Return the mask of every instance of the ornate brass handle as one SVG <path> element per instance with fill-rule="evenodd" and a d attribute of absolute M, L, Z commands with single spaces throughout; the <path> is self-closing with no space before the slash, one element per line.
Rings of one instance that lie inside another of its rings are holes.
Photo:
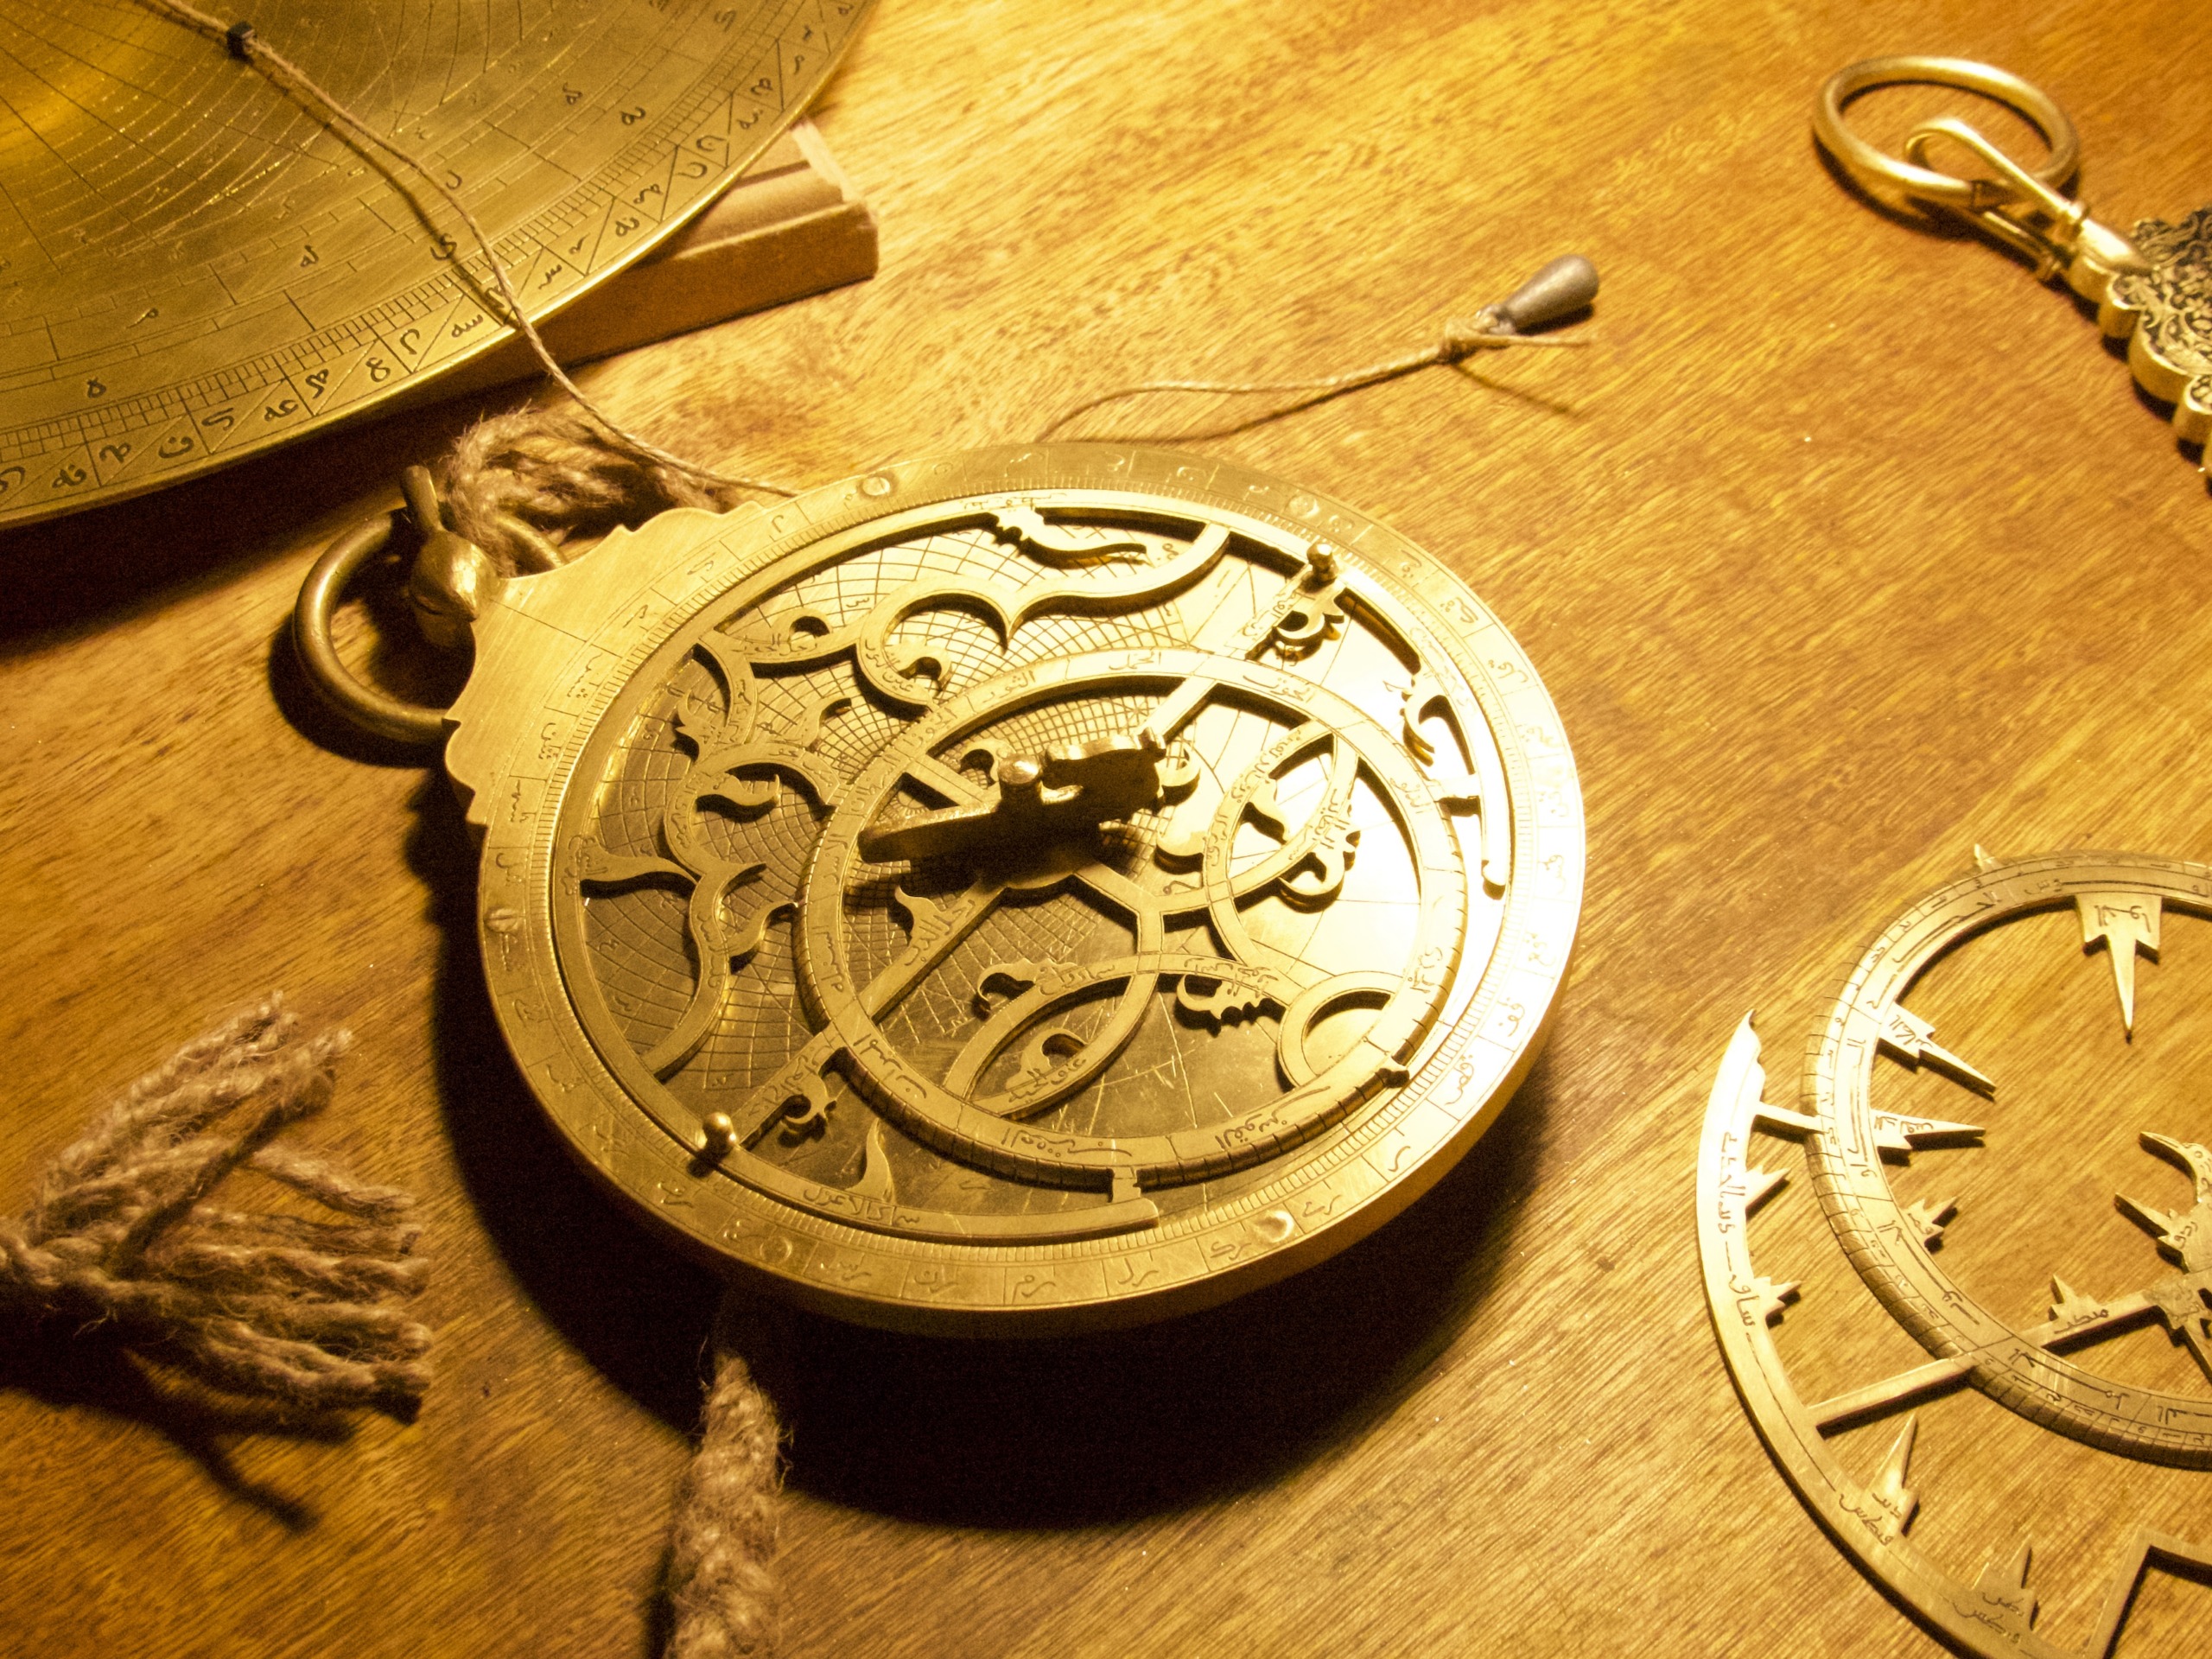
<path fill-rule="evenodd" d="M 2037 181 L 2054 190 L 2071 179 L 2079 168 L 2079 139 L 2071 120 L 2050 96 L 2031 83 L 2000 68 L 1968 60 L 1913 54 L 1860 60 L 1833 74 L 1821 88 L 1814 118 L 1815 136 L 1824 149 L 1872 194 L 1890 207 L 1903 208 L 1926 202 L 1976 213 L 2009 201 L 2010 190 L 1992 181 L 1963 179 L 1889 156 L 1859 137 L 1847 124 L 1842 107 L 1848 99 L 1878 86 L 1922 83 L 1955 86 L 1984 94 L 2017 111 L 2036 125 L 2051 148 L 2044 163 L 2029 170 Z"/>
<path fill-rule="evenodd" d="M 313 686 L 332 708 L 366 729 L 398 742 L 429 746 L 442 742 L 446 729 L 442 709 L 406 702 L 365 684 L 342 663 L 332 639 L 333 612 L 356 573 L 386 548 L 401 514 L 391 512 L 363 520 L 334 541 L 310 571 L 295 605 L 293 632 L 296 652 Z M 501 578 L 481 550 L 446 527 L 437 492 L 426 468 L 410 466 L 401 476 L 410 516 L 424 538 L 409 582 L 410 599 L 425 636 L 440 649 L 457 649 L 470 643 L 470 624 L 501 587 Z"/>
<path fill-rule="evenodd" d="M 2063 193 L 2079 166 L 2079 139 L 2071 120 L 2050 96 L 2028 81 L 1995 67 L 1968 60 L 1908 55 L 1862 60 L 1837 73 L 1823 86 L 1813 120 L 1817 141 L 1876 199 L 1895 208 L 1933 206 L 1949 209 L 2034 261 L 2039 278 L 2063 272 L 2075 291 L 2101 303 L 2115 276 L 2145 271 L 2150 266 L 2128 238 L 2090 218 L 2087 204 Z M 2040 167 L 2029 168 L 2016 161 L 1969 124 L 1948 115 L 1926 122 L 1907 137 L 1902 161 L 1877 149 L 1851 130 L 1842 113 L 1846 100 L 1873 86 L 1910 82 L 1952 86 L 1982 93 L 2017 111 L 2037 127 L 2051 148 Z M 1926 166 L 1929 148 L 1939 138 L 1967 149 L 1995 171 L 1995 177 L 1961 178 Z"/>

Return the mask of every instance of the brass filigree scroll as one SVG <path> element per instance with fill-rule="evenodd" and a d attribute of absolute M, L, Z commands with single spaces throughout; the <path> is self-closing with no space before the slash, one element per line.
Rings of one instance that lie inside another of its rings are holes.
<path fill-rule="evenodd" d="M 1347 510 L 1243 468 L 1156 452 L 1067 444 L 908 462 L 766 511 L 668 514 L 560 571 L 511 582 L 476 626 L 478 658 L 448 757 L 484 831 L 484 956 L 504 1029 L 533 1086 L 582 1155 L 619 1190 L 701 1246 L 847 1316 L 923 1329 L 1081 1328 L 1203 1306 L 1333 1252 L 1408 1203 L 1480 1135 L 1531 1062 L 1571 946 L 1583 869 L 1579 793 L 1554 713 L 1519 648 L 1464 587 L 1419 550 Z"/>
<path fill-rule="evenodd" d="M 1773 1457 L 1815 1518 L 1901 1603 L 1944 1639 L 1973 1654 L 2111 1659 L 2150 1574 L 2212 1573 L 2212 1539 L 2196 1472 L 2212 1469 L 2212 1166 L 2200 1096 L 2133 1101 L 2117 1085 L 2081 1100 L 2069 1138 L 2084 1143 L 2111 1125 L 2145 1154 L 2120 1189 L 2075 1207 L 2080 1179 L 2031 1185 L 1979 1160 L 2026 1128 L 2005 1114 L 2005 1069 L 1937 1043 L 1935 1020 L 1904 1004 L 1936 963 L 1961 976 L 1993 933 L 2037 912 L 2071 912 L 2086 970 L 2110 982 L 2099 1024 L 2116 1058 L 2138 1040 L 2138 975 L 2174 914 L 2212 915 L 2212 868 L 2126 854 L 2077 853 L 1991 862 L 1915 902 L 1862 955 L 1811 1041 L 1799 1108 L 1769 1103 L 1759 1039 L 1747 1015 L 1732 1039 L 1710 1096 L 1699 1172 L 1698 1217 L 1706 1287 L 1714 1327 L 1740 1395 Z M 1993 1537 L 1989 1491 L 2037 1490 L 2012 1467 L 1974 1482 L 1973 1443 L 2018 1449 L 2024 1436 L 1953 1414 L 1934 1427 L 1933 1404 L 1968 1389 L 2021 1422 L 2128 1461 L 2175 1471 L 2126 1524 L 2086 1534 L 2056 1499 L 2041 1513 L 2019 1500 L 1998 1506 Z M 1793 1377 L 1882 1347 L 1789 1338 L 1798 1322 L 1857 1318 L 1851 1308 L 1805 1293 L 1809 1231 L 1788 1213 L 1795 1145 L 1813 1204 L 1873 1303 L 1925 1353 L 1925 1360 L 1808 1400 Z M 2092 1245 L 2136 1264 L 2139 1282 L 2120 1294 L 2095 1294 L 2081 1263 Z M 2021 1317 L 1973 1287 L 2031 1266 L 2048 1288 Z M 1979 1521 L 1963 1544 L 1956 1522 L 1928 1535 L 1948 1492 Z M 2041 1611 L 2054 1560 L 2067 1585 L 2058 1629 Z M 2039 1569 L 2036 1530 L 2069 1543 Z M 2043 1219 L 2032 1263 L 2021 1264 L 2023 1227 Z M 1959 1230 L 1970 1220 L 1981 1243 L 1959 1250 Z M 1931 1116 L 1926 1106 L 1948 1094 L 1956 1116 Z M 1787 1248 L 1799 1278 L 1772 1270 Z"/>

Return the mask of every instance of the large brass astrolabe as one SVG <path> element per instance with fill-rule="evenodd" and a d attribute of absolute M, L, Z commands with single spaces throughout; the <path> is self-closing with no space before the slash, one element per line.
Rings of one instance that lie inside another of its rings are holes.
<path fill-rule="evenodd" d="M 614 1188 L 699 1248 L 839 1314 L 902 1328 L 1039 1332 L 1128 1322 L 1217 1301 L 1332 1253 L 1410 1202 L 1477 1139 L 1530 1065 L 1569 955 L 1585 865 L 1578 784 L 1552 705 L 1516 642 L 1459 582 L 1414 546 L 1349 510 L 1242 467 L 1173 454 L 1072 444 L 928 458 L 823 488 L 772 510 L 667 513 L 557 571 L 511 581 L 479 611 L 474 676 L 454 709 L 447 763 L 484 836 L 480 915 L 486 968 L 501 1027 L 531 1084 L 574 1148 Z"/>
<path fill-rule="evenodd" d="M 448 204 L 389 156 L 365 155 L 221 43 L 136 0 L 0 0 L 0 527 L 122 498 L 238 461 L 393 399 L 510 338 L 486 264 Z M 849 41 L 873 0 L 531 0 L 439 7 L 423 0 L 259 0 L 238 13 L 378 134 L 424 161 L 478 219 L 532 317 L 553 311 L 647 252 L 710 202 L 805 105 Z"/>

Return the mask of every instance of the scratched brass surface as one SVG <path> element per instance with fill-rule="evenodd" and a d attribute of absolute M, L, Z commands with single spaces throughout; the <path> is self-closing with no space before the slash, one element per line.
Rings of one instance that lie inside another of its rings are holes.
<path fill-rule="evenodd" d="M 1571 948 L 1582 881 L 1580 797 L 1565 740 L 1534 669 L 1498 622 L 1435 560 L 1352 510 L 1251 470 L 1179 453 L 1072 443 L 904 461 L 767 510 L 667 514 L 556 570 L 511 582 L 483 609 L 446 760 L 486 837 L 480 904 L 486 965 L 509 1046 L 569 1141 L 615 1189 L 699 1249 L 849 1318 L 921 1330 L 1065 1332 L 1161 1316 L 1221 1300 L 1343 1249 L 1423 1192 L 1481 1135 L 1532 1062 Z"/>
<path fill-rule="evenodd" d="M 383 155 L 365 158 L 221 44 L 127 0 L 10 0 L 0 9 L 0 526 L 80 509 L 232 463 L 368 410 L 512 337 L 495 318 L 486 269 L 448 205 Z M 533 317 L 551 312 L 650 250 L 713 200 L 803 110 L 865 17 L 868 0 L 528 0 L 522 4 L 273 0 L 250 11 L 257 31 L 371 127 L 426 161 L 477 217 Z"/>

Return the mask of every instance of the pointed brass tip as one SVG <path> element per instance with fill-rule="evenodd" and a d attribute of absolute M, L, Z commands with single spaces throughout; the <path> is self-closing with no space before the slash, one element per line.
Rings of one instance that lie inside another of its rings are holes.
<path fill-rule="evenodd" d="M 1528 334 L 1567 317 L 1590 306 L 1598 294 L 1600 278 L 1593 264 L 1582 255 L 1567 255 L 1548 263 L 1511 296 L 1494 307 L 1493 315 L 1503 333 Z"/>

